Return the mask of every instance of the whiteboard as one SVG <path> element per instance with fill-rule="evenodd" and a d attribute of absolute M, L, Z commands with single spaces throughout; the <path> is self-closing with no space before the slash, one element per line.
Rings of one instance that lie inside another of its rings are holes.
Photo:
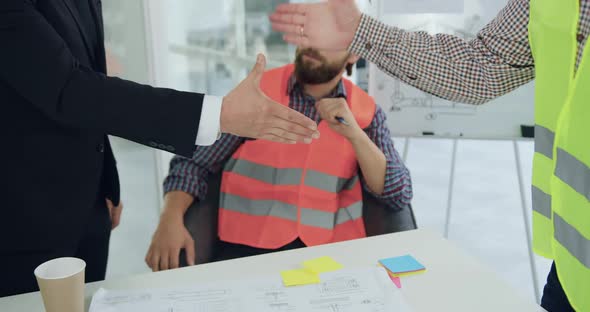
<path fill-rule="evenodd" d="M 423 92 L 383 73 L 375 65 L 371 64 L 369 82 L 369 92 L 387 113 L 388 125 L 395 136 L 416 136 L 431 135 L 445 137 L 459 137 L 483 139 L 512 139 L 522 137 L 520 125 L 534 125 L 534 82 L 523 86 L 509 94 L 482 105 L 459 104 L 441 99 Z M 494 18 L 508 2 L 508 0 L 464 0 L 462 13 L 449 14 L 436 12 L 420 14 L 390 14 L 391 10 L 384 10 L 384 2 L 389 0 L 382 0 L 376 3 L 380 20 L 390 25 L 410 30 L 426 31 L 432 34 L 439 33 L 455 34 L 468 40 L 474 38 L 478 31 Z"/>

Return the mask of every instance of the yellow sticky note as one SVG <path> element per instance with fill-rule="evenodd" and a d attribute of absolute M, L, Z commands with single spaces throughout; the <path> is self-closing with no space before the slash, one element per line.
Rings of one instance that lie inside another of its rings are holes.
<path fill-rule="evenodd" d="M 281 272 L 282 279 L 285 286 L 293 286 L 302 285 L 315 284 L 320 283 L 320 280 L 318 274 L 304 269 L 298 269 L 294 270 L 290 270 Z"/>
<path fill-rule="evenodd" d="M 411 272 L 400 273 L 398 274 L 392 273 L 389 271 L 393 276 L 400 277 L 405 277 L 414 275 L 421 274 L 426 272 L 426 269 L 422 269 L 424 270 L 420 270 Z"/>
<path fill-rule="evenodd" d="M 420 274 L 426 272 L 426 269 L 419 270 L 410 272 L 400 273 L 397 274 L 390 271 L 384 266 L 382 264 L 378 264 L 378 266 L 383 267 L 390 276 L 395 278 L 404 277 Z"/>
<path fill-rule="evenodd" d="M 343 265 L 337 262 L 329 256 L 324 256 L 326 257 L 322 257 L 315 259 L 310 260 L 303 262 L 303 267 L 318 274 L 321 273 L 335 271 L 342 269 Z"/>

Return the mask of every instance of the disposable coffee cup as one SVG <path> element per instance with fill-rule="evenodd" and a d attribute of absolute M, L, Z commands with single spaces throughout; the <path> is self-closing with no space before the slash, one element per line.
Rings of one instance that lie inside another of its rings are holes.
<path fill-rule="evenodd" d="M 84 312 L 84 290 L 85 270 L 86 264 L 82 259 L 66 257 L 68 258 L 59 258 L 48 261 L 38 266 L 34 271 L 40 290 L 43 300 L 46 312 Z"/>

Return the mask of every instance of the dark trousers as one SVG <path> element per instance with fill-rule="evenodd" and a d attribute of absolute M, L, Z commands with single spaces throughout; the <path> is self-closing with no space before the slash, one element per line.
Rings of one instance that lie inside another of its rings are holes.
<path fill-rule="evenodd" d="M 216 254 L 214 257 L 214 261 L 219 261 L 259 255 L 266 254 L 274 252 L 283 251 L 307 247 L 300 239 L 296 239 L 296 240 L 278 249 L 264 249 L 252 247 L 244 245 L 234 244 L 221 241 L 218 242 Z"/>
<path fill-rule="evenodd" d="M 70 246 L 55 248 L 48 248 L 44 250 L 33 250 L 25 252 L 2 253 L 0 260 L 0 297 L 14 295 L 28 292 L 39 291 L 33 270 L 39 265 L 49 260 L 62 257 L 76 257 L 86 261 L 85 282 L 91 282 L 104 280 L 106 272 L 111 227 L 111 223 L 107 208 L 103 200 L 96 204 L 88 220 L 80 221 L 88 224 L 82 236 L 78 238 L 73 238 Z"/>
<path fill-rule="evenodd" d="M 566 312 L 575 311 L 570 304 L 568 299 L 565 293 L 559 280 L 555 266 L 555 263 L 553 263 L 544 288 L 543 295 L 541 302 L 541 306 L 549 312 Z"/>

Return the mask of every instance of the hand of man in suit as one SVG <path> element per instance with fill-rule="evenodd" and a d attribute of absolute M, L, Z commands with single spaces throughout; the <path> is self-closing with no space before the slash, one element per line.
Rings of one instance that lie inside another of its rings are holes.
<path fill-rule="evenodd" d="M 111 218 L 112 228 L 110 229 L 114 230 L 120 223 L 121 215 L 123 207 L 123 203 L 120 201 L 118 206 L 115 206 L 111 200 L 110 199 L 106 199 L 107 209 L 108 207 L 109 212 L 110 220 Z"/>
<path fill-rule="evenodd" d="M 245 79 L 223 99 L 220 123 L 221 131 L 243 137 L 262 139 L 283 143 L 294 144 L 298 142 L 311 143 L 311 140 L 319 138 L 319 134 L 316 123 L 302 114 L 285 106 L 275 102 L 266 96 L 260 89 L 260 81 L 265 70 L 266 60 L 263 54 L 259 54 L 255 66 L 246 79 Z"/>

